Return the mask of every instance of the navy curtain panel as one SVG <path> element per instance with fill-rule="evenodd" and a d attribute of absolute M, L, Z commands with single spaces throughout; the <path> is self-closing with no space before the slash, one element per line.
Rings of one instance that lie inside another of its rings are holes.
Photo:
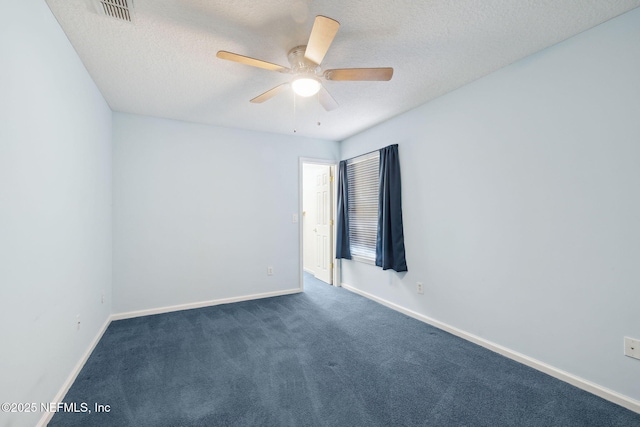
<path fill-rule="evenodd" d="M 348 206 L 348 193 L 347 170 L 347 165 L 346 161 L 340 161 L 339 165 L 338 176 L 337 212 L 336 231 L 336 259 L 352 259 L 350 250 L 349 229 Z"/>
<path fill-rule="evenodd" d="M 398 149 L 398 145 L 394 144 L 380 150 L 380 157 L 379 174 L 380 174 L 378 219 L 376 247 L 376 265 L 381 267 L 385 270 L 392 269 L 398 272 L 408 271 L 406 265 L 401 202 L 401 182 Z"/>

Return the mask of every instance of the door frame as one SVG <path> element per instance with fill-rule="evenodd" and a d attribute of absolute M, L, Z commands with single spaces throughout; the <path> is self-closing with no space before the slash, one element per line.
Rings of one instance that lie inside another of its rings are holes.
<path fill-rule="evenodd" d="M 331 246 L 331 262 L 333 263 L 332 276 L 332 286 L 340 286 L 340 266 L 335 257 L 336 218 L 337 210 L 337 172 L 338 160 L 333 160 L 299 157 L 299 195 L 298 218 L 299 240 L 299 289 L 304 292 L 304 267 L 303 214 L 303 173 L 305 164 L 313 164 L 330 166 L 334 179 L 330 186 L 331 190 L 331 218 L 333 222 L 331 229 L 333 243 Z"/>

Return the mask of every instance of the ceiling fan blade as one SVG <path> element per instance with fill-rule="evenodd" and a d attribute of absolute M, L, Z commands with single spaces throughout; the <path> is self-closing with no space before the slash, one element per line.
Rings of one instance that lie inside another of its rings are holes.
<path fill-rule="evenodd" d="M 339 22 L 327 17 L 319 15 L 315 19 L 314 23 L 306 49 L 305 54 L 305 58 L 319 65 L 320 65 L 332 42 L 340 26 Z"/>
<path fill-rule="evenodd" d="M 338 107 L 338 103 L 335 100 L 326 89 L 322 86 L 318 94 L 318 98 L 320 103 L 326 111 L 330 111 L 335 109 Z"/>
<path fill-rule="evenodd" d="M 216 56 L 219 58 L 236 62 L 243 64 L 261 68 L 278 72 L 287 73 L 291 71 L 289 68 L 276 64 L 245 56 L 225 51 L 218 51 Z"/>
<path fill-rule="evenodd" d="M 250 100 L 251 103 L 261 103 L 266 101 L 270 99 L 285 89 L 289 86 L 289 83 L 283 83 Z"/>
<path fill-rule="evenodd" d="M 393 68 L 352 68 L 348 69 L 333 69 L 324 71 L 324 76 L 327 80 L 348 81 L 387 81 L 391 79 L 393 74 Z"/>

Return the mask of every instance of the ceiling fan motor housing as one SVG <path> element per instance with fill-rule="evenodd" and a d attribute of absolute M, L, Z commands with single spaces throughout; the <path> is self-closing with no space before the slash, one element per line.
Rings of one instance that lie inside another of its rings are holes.
<path fill-rule="evenodd" d="M 290 63 L 292 72 L 294 74 L 306 74 L 319 75 L 320 70 L 320 66 L 309 60 L 305 58 L 306 45 L 301 45 L 293 48 L 288 52 L 288 59 Z"/>

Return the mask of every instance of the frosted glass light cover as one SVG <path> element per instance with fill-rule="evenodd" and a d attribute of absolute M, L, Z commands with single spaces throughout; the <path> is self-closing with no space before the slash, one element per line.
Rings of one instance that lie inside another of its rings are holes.
<path fill-rule="evenodd" d="M 316 78 L 312 77 L 300 77 L 293 80 L 292 85 L 293 91 L 298 95 L 304 97 L 308 97 L 316 94 L 320 90 L 321 84 Z"/>

